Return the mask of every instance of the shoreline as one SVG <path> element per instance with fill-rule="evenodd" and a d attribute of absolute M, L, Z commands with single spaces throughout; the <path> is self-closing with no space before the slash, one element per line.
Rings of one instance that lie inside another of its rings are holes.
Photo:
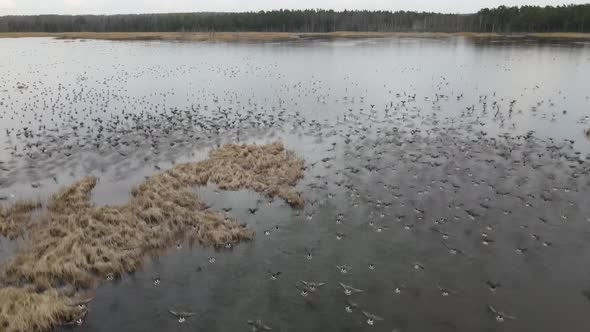
<path fill-rule="evenodd" d="M 88 32 L 48 33 L 41 32 L 25 33 L 0 33 L 0 39 L 7 38 L 38 38 L 45 37 L 68 40 L 76 40 L 85 39 L 119 41 L 150 41 L 154 40 L 165 41 L 195 41 L 199 42 L 208 41 L 235 42 L 272 42 L 306 40 L 325 40 L 379 38 L 447 38 L 451 37 L 484 38 L 525 38 L 548 39 L 577 40 L 590 40 L 590 33 L 517 33 L 509 34 L 462 32 L 456 33 L 434 32 L 354 32 L 340 31 L 342 32 L 318 33 L 263 32 L 133 32 L 108 32 L 104 33 Z"/>

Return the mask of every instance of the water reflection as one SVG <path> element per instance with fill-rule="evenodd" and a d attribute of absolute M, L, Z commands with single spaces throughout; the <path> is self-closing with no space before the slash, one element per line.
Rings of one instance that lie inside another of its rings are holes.
<path fill-rule="evenodd" d="M 308 201 L 304 211 L 294 211 L 280 201 L 269 202 L 251 191 L 227 192 L 213 186 L 195 190 L 213 208 L 237 218 L 257 230 L 256 241 L 217 251 L 185 244 L 147 262 L 144 270 L 103 282 L 79 331 L 218 330 L 272 329 L 279 331 L 353 331 L 372 329 L 407 331 L 554 330 L 576 331 L 588 326 L 587 272 L 590 208 L 587 203 L 590 148 L 582 135 L 588 126 L 586 74 L 590 68 L 590 49 L 553 44 L 491 43 L 453 39 L 399 39 L 259 44 L 176 43 L 161 42 L 66 42 L 43 39 L 0 40 L 7 59 L 0 69 L 0 96 L 2 176 L 1 197 L 46 197 L 57 188 L 89 173 L 101 177 L 93 198 L 97 204 L 125 202 L 130 187 L 148 175 L 182 161 L 201 159 L 209 148 L 225 142 L 269 142 L 279 139 L 306 160 L 306 176 L 300 187 Z M 2 241 L 3 258 L 14 250 Z"/>

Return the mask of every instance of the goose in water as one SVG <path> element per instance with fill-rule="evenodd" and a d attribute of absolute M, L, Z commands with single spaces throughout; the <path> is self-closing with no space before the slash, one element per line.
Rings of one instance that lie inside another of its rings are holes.
<path fill-rule="evenodd" d="M 358 308 L 358 304 L 350 300 L 347 300 L 345 308 L 345 310 L 347 313 L 351 313 Z"/>
<path fill-rule="evenodd" d="M 345 265 L 339 265 L 337 266 L 336 266 L 342 274 L 347 274 L 352 268 L 352 267 Z"/>
<path fill-rule="evenodd" d="M 273 272 L 269 270 L 268 269 L 268 273 L 270 276 L 270 280 L 277 280 L 277 279 L 282 273 L 283 272 L 277 271 L 278 272 Z"/>
<path fill-rule="evenodd" d="M 262 331 L 270 331 L 273 329 L 269 327 L 269 326 L 262 322 L 263 321 L 259 319 L 257 320 L 249 320 L 247 323 L 247 324 L 252 326 L 252 330 L 253 332 Z"/>
<path fill-rule="evenodd" d="M 77 301 L 74 302 L 68 305 L 68 306 L 73 307 L 78 307 L 78 309 L 83 310 L 85 310 L 90 302 L 94 299 L 94 297 L 91 297 Z"/>
<path fill-rule="evenodd" d="M 362 312 L 363 314 L 367 319 L 367 324 L 372 326 L 373 324 L 374 326 L 375 321 L 382 321 L 383 319 L 381 317 L 363 310 Z"/>
<path fill-rule="evenodd" d="M 64 326 L 71 326 L 73 325 L 78 326 L 82 325 L 88 313 L 88 310 L 84 309 L 78 318 L 76 319 L 65 323 Z"/>
<path fill-rule="evenodd" d="M 344 292 L 344 294 L 348 296 L 354 294 L 352 293 L 357 293 L 362 292 L 364 291 L 353 287 L 349 285 L 347 285 L 341 282 L 339 282 L 339 285 L 343 288 Z"/>
<path fill-rule="evenodd" d="M 488 280 L 485 281 L 485 282 L 491 292 L 495 292 L 500 286 L 501 288 L 501 284 L 499 283 Z"/>
<path fill-rule="evenodd" d="M 411 266 L 415 269 L 413 270 L 424 270 L 424 267 L 421 263 L 417 262 L 416 262 Z"/>
<path fill-rule="evenodd" d="M 303 297 L 307 297 L 309 293 L 308 289 L 305 287 L 298 284 L 295 284 L 295 287 L 301 291 L 300 294 Z"/>
<path fill-rule="evenodd" d="M 438 282 L 436 285 L 439 290 L 440 291 L 442 296 L 445 297 L 450 296 L 448 295 L 452 294 L 456 292 L 452 290 L 447 288 L 442 287 Z"/>
<path fill-rule="evenodd" d="M 460 250 L 456 248 L 454 248 L 450 246 L 444 242 L 442 242 L 443 245 L 448 251 L 451 255 L 464 254 L 463 251 Z"/>
<path fill-rule="evenodd" d="M 495 318 L 497 322 L 503 322 L 507 319 L 511 320 L 515 320 L 517 318 L 514 316 L 508 315 L 501 311 L 496 310 L 495 308 L 490 305 L 488 305 L 488 308 L 491 313 L 495 315 Z"/>
<path fill-rule="evenodd" d="M 177 311 L 173 310 L 169 310 L 169 313 L 175 317 L 177 318 L 179 323 L 183 323 L 187 320 L 186 319 L 195 315 L 197 314 L 191 312 Z"/>
<path fill-rule="evenodd" d="M 302 280 L 300 281 L 309 291 L 314 292 L 321 287 L 325 285 L 325 283 L 319 282 L 311 282 Z"/>

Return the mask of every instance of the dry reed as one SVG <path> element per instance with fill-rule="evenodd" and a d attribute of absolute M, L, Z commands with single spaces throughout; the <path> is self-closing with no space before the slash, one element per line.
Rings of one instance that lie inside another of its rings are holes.
<path fill-rule="evenodd" d="M 304 204 L 303 197 L 292 188 L 302 176 L 303 161 L 295 157 L 292 152 L 286 151 L 281 143 L 274 143 L 265 146 L 247 145 L 227 145 L 220 149 L 211 151 L 207 160 L 197 163 L 181 164 L 166 172 L 152 177 L 136 188 L 132 193 L 136 197 L 141 197 L 143 193 L 169 189 L 176 190 L 184 186 L 206 185 L 209 181 L 217 184 L 223 190 L 250 189 L 264 194 L 270 198 L 281 197 L 293 207 L 301 208 Z"/>
<path fill-rule="evenodd" d="M 43 303 L 58 296 L 57 307 L 68 299 L 65 295 L 55 295 L 57 290 L 65 285 L 80 289 L 94 288 L 100 279 L 108 275 L 116 275 L 137 270 L 141 265 L 145 256 L 155 250 L 167 248 L 175 241 L 187 239 L 211 246 L 219 246 L 253 238 L 254 232 L 240 225 L 220 212 L 209 210 L 189 188 L 199 185 L 205 185 L 210 181 L 218 184 L 221 188 L 232 190 L 246 188 L 262 193 L 270 198 L 281 197 L 294 207 L 303 207 L 303 197 L 292 188 L 303 175 L 303 162 L 285 149 L 279 142 L 268 145 L 226 145 L 210 152 L 209 158 L 201 162 L 180 164 L 169 170 L 151 177 L 132 190 L 132 196 L 127 204 L 116 206 L 94 206 L 90 200 L 91 192 L 98 181 L 95 177 L 87 177 L 53 195 L 44 214 L 29 229 L 29 242 L 4 267 L 2 282 L 12 287 L 32 287 L 43 294 L 30 294 L 33 301 Z M 66 316 L 66 311 L 33 306 L 32 311 L 44 309 L 43 313 L 28 313 L 40 318 L 43 322 L 30 322 L 30 328 L 52 326 Z M 19 331 L 22 318 L 17 315 L 13 318 L 7 317 L 8 331 Z M 18 307 L 25 300 L 4 300 L 0 305 L 0 312 L 7 312 L 6 307 Z"/>
<path fill-rule="evenodd" d="M 50 329 L 61 322 L 73 321 L 82 315 L 83 310 L 76 307 L 71 307 L 66 304 L 64 297 L 58 295 L 56 291 L 54 290 L 38 294 L 29 289 L 21 288 L 8 287 L 0 289 L 0 330 L 5 331 L 18 332 L 45 331 Z"/>
<path fill-rule="evenodd" d="M 0 236 L 7 236 L 13 239 L 18 236 L 29 223 L 32 212 L 36 209 L 40 207 L 40 203 L 31 201 L 18 201 L 15 205 L 9 208 L 0 207 Z"/>

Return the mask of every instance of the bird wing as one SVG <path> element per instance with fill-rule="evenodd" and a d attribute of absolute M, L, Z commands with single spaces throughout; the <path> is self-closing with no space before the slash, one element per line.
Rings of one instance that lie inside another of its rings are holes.
<path fill-rule="evenodd" d="M 74 319 L 74 320 L 63 323 L 62 326 L 65 326 L 78 325 L 78 324 L 77 320 L 80 319 L 83 321 L 86 317 L 88 313 L 88 310 L 84 310 L 78 317 L 79 318 Z"/>
<path fill-rule="evenodd" d="M 357 303 L 352 301 L 349 299 L 347 299 L 347 304 L 352 307 L 354 308 L 358 307 L 358 304 Z"/>
<path fill-rule="evenodd" d="M 498 311 L 493 307 L 490 305 L 488 305 L 488 309 L 494 314 L 498 315 Z"/>
<path fill-rule="evenodd" d="M 384 319 L 382 318 L 381 317 L 370 313 L 363 310 L 362 312 L 365 317 L 372 319 L 381 321 L 382 320 Z"/>
<path fill-rule="evenodd" d="M 445 291 L 450 293 L 454 293 L 455 292 L 451 289 L 442 287 L 438 282 L 436 284 L 439 290 L 444 292 Z"/>
<path fill-rule="evenodd" d="M 514 316 L 508 315 L 503 312 L 501 313 L 502 317 L 504 317 L 506 319 L 513 320 L 518 319 Z"/>
<path fill-rule="evenodd" d="M 350 290 L 354 292 L 363 292 L 363 290 L 352 287 L 349 287 Z"/>
<path fill-rule="evenodd" d="M 81 305 L 85 305 L 92 301 L 95 298 L 93 297 L 89 297 L 89 298 L 76 301 L 68 305 L 73 307 L 76 306 Z"/>
<path fill-rule="evenodd" d="M 75 321 L 77 320 L 71 320 L 73 321 L 69 321 L 62 324 L 62 326 L 68 326 L 77 325 L 79 324 Z"/>
<path fill-rule="evenodd" d="M 77 303 L 83 304 L 87 304 L 93 300 L 94 298 L 95 297 L 90 297 L 86 299 L 84 299 L 82 300 Z"/>
<path fill-rule="evenodd" d="M 496 288 L 500 286 L 500 284 L 498 283 L 493 282 L 489 280 L 487 280 L 485 281 L 488 286 Z"/>

